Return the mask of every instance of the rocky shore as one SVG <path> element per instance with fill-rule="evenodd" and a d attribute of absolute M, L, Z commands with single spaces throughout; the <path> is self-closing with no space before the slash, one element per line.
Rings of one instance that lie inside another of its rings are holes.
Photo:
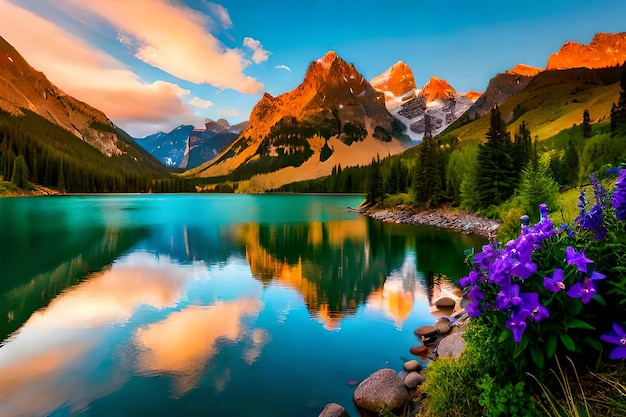
<path fill-rule="evenodd" d="M 371 218 L 381 221 L 407 224 L 422 225 L 427 225 L 456 231 L 467 234 L 476 234 L 484 237 L 488 237 L 496 232 L 500 225 L 497 221 L 478 216 L 464 210 L 447 207 L 443 207 L 434 209 L 417 209 L 404 206 L 400 206 L 389 209 L 375 208 L 364 206 L 354 210 Z"/>

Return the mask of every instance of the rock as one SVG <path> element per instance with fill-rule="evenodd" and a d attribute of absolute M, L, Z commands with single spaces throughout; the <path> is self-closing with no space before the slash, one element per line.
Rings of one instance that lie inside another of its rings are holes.
<path fill-rule="evenodd" d="M 451 357 L 457 360 L 465 348 L 466 344 L 462 336 L 463 332 L 456 332 L 442 339 L 439 343 L 437 350 L 439 357 Z"/>
<path fill-rule="evenodd" d="M 437 330 L 434 326 L 430 326 L 426 325 L 427 326 L 422 326 L 416 329 L 415 332 L 416 335 L 422 338 L 426 338 L 434 336 L 438 335 L 437 334 Z"/>
<path fill-rule="evenodd" d="M 409 360 L 404 363 L 404 369 L 409 372 L 419 372 L 421 369 L 421 364 L 416 360 Z"/>
<path fill-rule="evenodd" d="M 421 384 L 425 381 L 425 377 L 418 372 L 411 372 L 405 377 L 404 382 L 404 384 L 407 388 L 412 389 L 416 388 L 417 386 Z"/>
<path fill-rule="evenodd" d="M 428 356 L 429 352 L 429 348 L 423 345 L 418 345 L 420 346 L 414 346 L 410 348 L 410 353 L 421 358 L 424 358 Z"/>
<path fill-rule="evenodd" d="M 328 403 L 319 415 L 318 417 L 350 417 L 344 407 L 338 404 L 334 403 Z"/>
<path fill-rule="evenodd" d="M 357 386 L 353 397 L 355 405 L 364 409 L 378 413 L 383 406 L 387 406 L 392 410 L 402 408 L 409 397 L 403 381 L 396 373 L 393 369 L 386 368 L 377 371 L 372 374 Z"/>
<path fill-rule="evenodd" d="M 451 322 L 449 318 L 445 317 L 439 317 L 435 322 L 435 326 L 439 333 L 443 335 L 448 334 L 451 330 Z"/>

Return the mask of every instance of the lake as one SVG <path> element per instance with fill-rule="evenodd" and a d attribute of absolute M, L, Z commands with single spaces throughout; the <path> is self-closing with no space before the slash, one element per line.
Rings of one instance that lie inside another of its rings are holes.
<path fill-rule="evenodd" d="M 0 416 L 26 416 L 302 416 L 317 416 L 328 402 L 341 403 L 352 416 L 358 415 L 352 402 L 354 384 L 384 366 L 400 370 L 411 346 L 419 345 L 413 329 L 434 322 L 425 284 L 429 271 L 455 279 L 465 274 L 464 250 L 484 244 L 481 238 L 423 227 L 378 222 L 345 209 L 362 203 L 361 196 L 295 195 L 102 195 L 82 196 L 0 198 Z"/>

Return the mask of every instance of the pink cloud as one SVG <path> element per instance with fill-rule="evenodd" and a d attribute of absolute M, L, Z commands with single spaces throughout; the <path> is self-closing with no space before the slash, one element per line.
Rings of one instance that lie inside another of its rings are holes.
<path fill-rule="evenodd" d="M 240 49 L 227 49 L 206 28 L 210 22 L 206 16 L 183 5 L 165 0 L 91 0 L 87 2 L 83 0 L 68 0 L 59 7 L 66 8 L 81 9 L 91 13 L 96 17 L 107 21 L 125 35 L 134 39 L 132 51 L 135 57 L 180 79 L 198 84 L 208 84 L 221 89 L 229 89 L 248 94 L 257 94 L 263 92 L 263 85 L 254 78 L 244 75 L 242 70 L 248 65 Z M 227 15 L 222 13 L 222 24 Z"/>
<path fill-rule="evenodd" d="M 68 94 L 101 110 L 117 124 L 136 137 L 139 132 L 147 134 L 154 132 L 152 125 L 161 127 L 168 126 L 172 128 L 183 122 L 187 123 L 203 121 L 191 113 L 184 101 L 189 92 L 175 84 L 163 81 L 145 83 L 133 72 L 109 55 L 93 48 L 82 40 L 72 35 L 50 22 L 5 0 L 0 0 L 0 24 L 2 34 L 35 69 L 42 71 L 56 85 Z"/>
<path fill-rule="evenodd" d="M 252 60 L 258 64 L 267 61 L 269 57 L 270 52 L 264 49 L 260 41 L 257 40 L 250 37 L 244 37 L 243 45 L 251 49 L 253 52 Z"/>

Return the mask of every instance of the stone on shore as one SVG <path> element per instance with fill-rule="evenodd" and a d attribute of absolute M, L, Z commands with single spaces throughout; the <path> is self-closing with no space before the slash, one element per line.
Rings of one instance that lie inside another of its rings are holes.
<path fill-rule="evenodd" d="M 415 330 L 415 334 L 420 337 L 423 338 L 427 338 L 432 337 L 437 335 L 437 330 L 435 326 L 425 325 L 426 326 L 421 326 Z"/>
<path fill-rule="evenodd" d="M 417 386 L 421 384 L 425 381 L 425 377 L 418 372 L 411 372 L 407 374 L 407 375 L 404 379 L 404 383 L 407 388 L 412 389 L 416 388 Z"/>
<path fill-rule="evenodd" d="M 415 346 L 411 347 L 409 351 L 413 355 L 420 357 L 421 359 L 425 359 L 429 354 L 431 350 L 427 347 L 423 345 L 418 345 L 420 346 Z"/>
<path fill-rule="evenodd" d="M 335 403 L 328 403 L 319 415 L 318 417 L 349 417 L 349 415 L 343 406 Z"/>
<path fill-rule="evenodd" d="M 465 348 L 466 343 L 462 336 L 463 332 L 456 332 L 442 339 L 439 343 L 437 350 L 438 356 L 442 358 L 451 357 L 457 360 Z"/>
<path fill-rule="evenodd" d="M 398 409 L 402 408 L 409 397 L 403 381 L 396 373 L 393 369 L 385 368 L 377 371 L 372 374 L 362 382 L 356 389 L 353 397 L 355 405 L 364 409 L 378 413 L 385 405 L 392 410 Z"/>
<path fill-rule="evenodd" d="M 416 360 L 409 360 L 404 363 L 404 369 L 409 372 L 419 372 L 421 369 L 421 364 Z"/>
<path fill-rule="evenodd" d="M 444 335 L 448 334 L 451 330 L 451 322 L 449 318 L 445 317 L 439 317 L 435 322 L 435 326 L 439 332 L 440 334 Z"/>

